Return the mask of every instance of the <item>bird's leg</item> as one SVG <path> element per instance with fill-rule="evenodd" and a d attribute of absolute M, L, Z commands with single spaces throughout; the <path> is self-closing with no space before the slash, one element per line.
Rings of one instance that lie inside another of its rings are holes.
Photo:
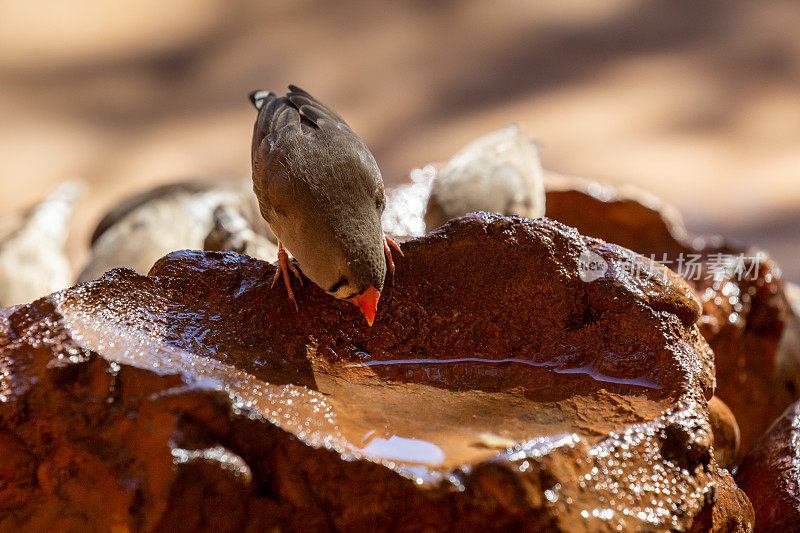
<path fill-rule="evenodd" d="M 400 247 L 400 245 L 387 235 L 385 235 L 384 238 L 385 244 L 389 245 L 397 251 L 401 256 L 402 257 L 404 257 L 404 253 L 402 251 Z"/>
<path fill-rule="evenodd" d="M 288 255 L 280 241 L 278 241 L 278 265 L 271 285 L 271 289 L 280 277 L 283 276 L 284 283 L 290 300 L 294 303 L 295 308 L 299 311 L 299 309 L 291 286 L 289 272 L 290 270 L 298 279 L 302 287 L 302 279 L 297 269 L 289 260 Z"/>
<path fill-rule="evenodd" d="M 392 253 L 391 249 L 393 248 L 403 257 L 405 257 L 399 245 L 392 239 L 388 235 L 384 235 L 384 250 L 387 262 L 387 266 L 392 277 L 392 281 L 394 282 L 395 265 L 392 257 Z"/>

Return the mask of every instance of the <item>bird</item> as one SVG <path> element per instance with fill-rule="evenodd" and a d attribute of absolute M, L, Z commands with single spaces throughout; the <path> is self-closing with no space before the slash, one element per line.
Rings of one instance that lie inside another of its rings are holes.
<path fill-rule="evenodd" d="M 393 281 L 395 268 L 391 250 L 403 254 L 399 245 L 383 232 L 381 218 L 386 202 L 383 180 L 378 165 L 366 144 L 335 111 L 295 85 L 290 85 L 284 97 L 265 90 L 253 91 L 249 98 L 258 111 L 252 139 L 252 169 L 253 189 L 259 203 L 261 214 L 278 241 L 278 261 L 271 287 L 282 277 L 288 297 L 299 311 L 291 285 L 290 272 L 302 283 L 300 272 L 334 298 L 351 302 L 359 308 L 371 328 L 388 269 Z"/>

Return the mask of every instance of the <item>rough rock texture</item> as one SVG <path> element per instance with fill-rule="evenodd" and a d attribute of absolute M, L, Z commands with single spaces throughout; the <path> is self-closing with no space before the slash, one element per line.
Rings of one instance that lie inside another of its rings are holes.
<path fill-rule="evenodd" d="M 738 421 L 741 431 L 741 451 L 745 452 L 787 406 L 800 397 L 800 328 L 789 304 L 779 268 L 762 252 L 727 243 L 720 238 L 702 239 L 688 237 L 678 212 L 653 196 L 635 188 L 625 187 L 617 189 L 587 180 L 550 175 L 547 181 L 547 216 L 576 228 L 583 233 L 616 243 L 662 262 L 686 277 L 703 304 L 703 315 L 700 320 L 700 329 L 714 351 L 717 383 L 716 395 L 729 406 Z M 761 259 L 747 260 L 741 265 L 726 262 L 728 257 L 755 256 L 762 254 Z"/>
<path fill-rule="evenodd" d="M 147 278 L 124 268 L 91 282 L 0 314 L 0 439 L 4 455 L 0 493 L 0 530 L 262 531 L 280 526 L 287 530 L 507 530 L 516 528 L 567 531 L 750 530 L 753 508 L 714 458 L 707 403 L 713 392 L 713 356 L 695 325 L 701 307 L 685 282 L 646 259 L 551 221 L 473 215 L 450 223 L 426 237 L 405 243 L 393 289 L 381 300 L 375 325 L 368 329 L 355 306 L 334 300 L 310 283 L 294 287 L 301 312 L 297 314 L 281 288 L 269 289 L 273 266 L 232 252 L 176 252 L 157 262 Z M 594 281 L 584 283 L 579 275 L 579 258 L 590 251 L 615 266 Z"/>
<path fill-rule="evenodd" d="M 748 495 L 754 506 L 758 531 L 763 532 L 771 531 L 782 532 L 797 531 L 800 526 L 800 401 L 789 407 L 784 413 L 759 440 L 742 462 L 736 476 L 736 482 Z"/>

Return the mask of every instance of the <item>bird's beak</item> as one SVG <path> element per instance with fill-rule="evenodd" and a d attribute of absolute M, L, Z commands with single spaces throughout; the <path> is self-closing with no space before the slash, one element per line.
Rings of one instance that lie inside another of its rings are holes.
<path fill-rule="evenodd" d="M 373 286 L 371 286 L 361 294 L 355 295 L 348 300 L 357 306 L 358 306 L 366 319 L 369 326 L 371 327 L 374 321 L 375 316 L 380 295 L 380 292 Z"/>

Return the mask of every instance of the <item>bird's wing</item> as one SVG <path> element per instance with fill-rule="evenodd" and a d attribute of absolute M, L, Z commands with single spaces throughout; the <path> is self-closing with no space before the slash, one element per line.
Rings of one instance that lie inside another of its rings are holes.
<path fill-rule="evenodd" d="M 347 124 L 337 113 L 302 89 L 294 85 L 290 85 L 288 93 L 283 98 L 272 92 L 264 91 L 256 91 L 250 94 L 250 98 L 253 104 L 259 111 L 259 115 L 255 125 L 255 130 L 253 150 L 256 150 L 265 137 L 274 142 L 284 134 L 310 133 L 320 130 L 338 130 L 345 133 L 352 132 Z"/>
<path fill-rule="evenodd" d="M 318 128 L 347 126 L 346 122 L 333 110 L 312 96 L 304 90 L 294 85 L 289 85 L 289 93 L 285 96 L 291 104 L 299 111 L 300 115 L 308 121 L 312 127 Z"/>
<path fill-rule="evenodd" d="M 300 117 L 297 109 L 290 105 L 285 97 L 278 97 L 275 93 L 263 91 L 256 91 L 250 95 L 251 100 L 259 112 L 254 128 L 253 144 L 252 148 L 254 159 L 263 139 L 268 138 L 272 144 L 287 128 L 299 130 Z"/>
<path fill-rule="evenodd" d="M 274 93 L 265 91 L 256 91 L 249 96 L 259 113 L 255 123 L 252 148 L 253 184 L 262 215 L 268 222 L 274 223 L 281 204 L 288 205 L 288 199 L 293 196 L 290 177 L 291 160 L 305 154 L 302 121 L 306 122 L 305 128 L 312 127 L 309 119 L 302 117 L 299 108 L 292 103 L 287 96 L 281 97 Z"/>
<path fill-rule="evenodd" d="M 377 166 L 363 141 L 344 121 L 336 112 L 300 88 L 290 84 L 288 93 L 284 96 L 265 91 L 257 91 L 251 94 L 251 101 L 260 110 L 255 125 L 252 149 L 254 187 L 261 206 L 262 215 L 270 222 L 274 217 L 273 212 L 278 209 L 278 200 L 290 199 L 295 203 L 309 196 L 308 189 L 313 188 L 328 190 L 333 186 L 331 180 L 336 178 L 339 189 L 359 191 L 363 189 L 372 192 L 380 178 Z M 341 165 L 342 161 L 348 166 L 345 172 L 333 173 L 328 171 L 321 173 L 319 165 Z M 363 164 L 374 166 L 375 172 L 357 171 L 354 167 Z"/>

